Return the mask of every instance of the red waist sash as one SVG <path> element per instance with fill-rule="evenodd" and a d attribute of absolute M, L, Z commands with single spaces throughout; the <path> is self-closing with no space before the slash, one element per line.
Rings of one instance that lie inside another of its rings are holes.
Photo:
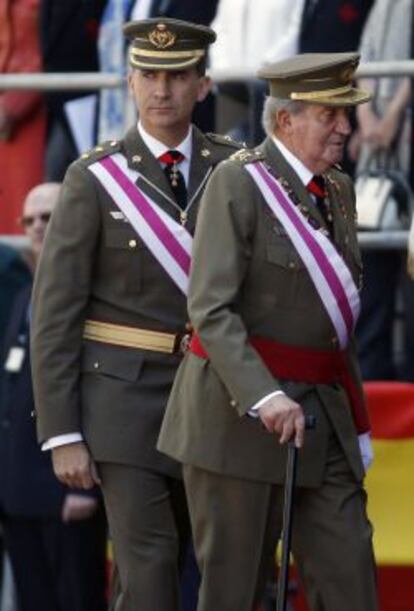
<path fill-rule="evenodd" d="M 350 373 L 347 363 L 347 354 L 343 351 L 316 350 L 304 347 L 290 346 L 266 339 L 257 337 L 250 337 L 250 343 L 258 353 L 272 374 L 279 379 L 314 384 L 332 384 L 337 383 L 343 386 L 348 396 L 351 405 L 354 421 L 358 434 L 364 433 L 370 430 L 369 418 L 363 398 Z M 194 333 L 189 346 L 189 350 L 198 357 L 208 360 L 208 355 L 202 345 L 198 336 Z"/>

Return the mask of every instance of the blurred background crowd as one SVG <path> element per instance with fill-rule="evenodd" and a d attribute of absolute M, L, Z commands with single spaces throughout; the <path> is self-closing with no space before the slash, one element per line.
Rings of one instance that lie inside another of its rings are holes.
<path fill-rule="evenodd" d="M 30 287 L 45 233 L 67 166 L 86 149 L 105 139 L 119 138 L 135 120 L 125 87 L 95 91 L 0 91 L 0 522 L 2 547 L 7 550 L 9 564 L 2 562 L 3 574 L 0 590 L 0 611 L 101 611 L 107 607 L 107 533 L 99 490 L 88 494 L 65 490 L 52 476 L 50 460 L 36 445 L 29 360 L 18 366 L 27 347 L 30 330 Z M 0 73 L 66 73 L 95 72 L 124 74 L 126 51 L 121 25 L 131 19 L 165 16 L 211 25 L 219 35 L 208 60 L 211 70 L 237 75 L 242 70 L 254 73 L 263 62 L 282 59 L 296 53 L 361 51 L 362 63 L 413 59 L 414 47 L 412 20 L 413 0 L 175 0 L 0 0 Z M 414 287 L 405 270 L 406 250 L 379 248 L 363 250 L 364 278 L 362 293 L 362 313 L 357 331 L 361 369 L 365 380 L 414 380 Z M 372 103 L 358 107 L 344 165 L 354 177 L 368 171 L 397 170 L 412 190 L 414 178 L 412 148 L 412 101 L 410 77 L 390 77 L 362 79 L 373 94 Z M 266 88 L 260 80 L 231 79 L 220 81 L 196 111 L 194 121 L 205 131 L 225 132 L 252 146 L 264 137 L 260 119 Z M 7 238 L 26 235 L 25 248 L 12 248 L 18 242 Z M 10 562 L 15 594 L 9 587 Z"/>

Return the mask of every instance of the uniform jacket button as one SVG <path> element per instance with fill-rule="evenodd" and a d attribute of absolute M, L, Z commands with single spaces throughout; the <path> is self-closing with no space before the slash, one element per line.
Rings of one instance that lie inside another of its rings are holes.
<path fill-rule="evenodd" d="M 97 369 L 98 369 L 100 365 L 99 362 L 94 362 L 93 365 L 94 368 Z"/>
<path fill-rule="evenodd" d="M 230 406 L 233 407 L 237 407 L 237 401 L 235 399 L 231 399 L 230 402 Z"/>
<path fill-rule="evenodd" d="M 135 239 L 131 239 L 128 244 L 130 248 L 136 248 L 137 244 L 136 240 Z"/>

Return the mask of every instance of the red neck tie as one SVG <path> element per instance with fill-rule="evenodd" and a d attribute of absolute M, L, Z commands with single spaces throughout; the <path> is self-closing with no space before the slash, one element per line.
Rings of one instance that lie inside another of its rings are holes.
<path fill-rule="evenodd" d="M 180 152 L 176 150 L 169 150 L 164 153 L 158 158 L 160 162 L 165 164 L 168 165 L 176 165 L 182 162 L 185 158 L 185 156 Z"/>
<path fill-rule="evenodd" d="M 316 201 L 316 206 L 318 210 L 328 227 L 331 232 L 332 230 L 332 222 L 331 217 L 328 210 L 329 206 L 327 199 L 327 192 L 324 178 L 319 175 L 314 175 L 310 181 L 306 186 L 306 189 L 315 197 Z"/>
<path fill-rule="evenodd" d="M 180 152 L 176 150 L 168 150 L 157 159 L 162 163 L 165 164 L 164 172 L 169 182 L 177 203 L 182 210 L 186 210 L 187 200 L 187 192 L 184 178 L 181 172 L 178 168 L 178 164 L 182 162 L 186 157 Z"/>
<path fill-rule="evenodd" d="M 325 181 L 323 177 L 319 175 L 314 175 L 310 181 L 306 186 L 306 189 L 311 193 L 318 199 L 324 199 L 327 195 L 326 187 L 325 185 Z"/>

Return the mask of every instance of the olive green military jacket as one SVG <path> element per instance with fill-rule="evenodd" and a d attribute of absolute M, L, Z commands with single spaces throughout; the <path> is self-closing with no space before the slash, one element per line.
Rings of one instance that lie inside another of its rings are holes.
<path fill-rule="evenodd" d="M 209 362 L 191 353 L 187 354 L 180 367 L 170 397 L 158 444 L 160 450 L 183 462 L 223 474 L 272 482 L 281 482 L 284 474 L 286 448 L 281 447 L 276 436 L 268 433 L 259 420 L 248 415 L 248 410 L 266 395 L 281 388 L 317 419 L 317 428 L 306 435 L 305 447 L 301 452 L 298 476 L 303 485 L 318 485 L 322 480 L 329 439 L 334 427 L 356 478 L 363 478 L 363 468 L 349 402 L 344 390 L 339 385 L 315 385 L 293 382 L 283 382 L 274 378 L 248 341 L 249 336 L 263 337 L 288 345 L 328 350 L 336 350 L 338 342 L 335 331 L 304 265 L 281 225 L 269 208 L 244 165 L 253 159 L 263 159 L 275 174 L 284 179 L 306 215 L 313 217 L 313 223 L 324 227 L 324 222 L 303 184 L 271 140 L 267 139 L 254 152 L 240 151 L 216 168 L 204 193 L 195 243 L 189 293 L 189 314 L 202 343 L 210 358 Z M 350 179 L 337 169 L 331 169 L 325 175 L 333 219 L 333 241 L 348 265 L 356 283 L 360 282 L 361 262 L 356 236 L 354 192 Z M 354 381 L 362 393 L 361 381 L 352 343 L 348 353 Z"/>
<path fill-rule="evenodd" d="M 95 459 L 169 469 L 172 463 L 154 449 L 170 388 L 181 357 L 82 340 L 85 318 L 171 333 L 184 331 L 188 317 L 185 297 L 158 263 L 88 167 L 92 163 L 117 151 L 124 154 L 130 167 L 139 172 L 138 187 L 175 219 L 179 221 L 179 211 L 167 200 L 175 197 L 160 165 L 145 145 L 134 127 L 127 134 L 124 140 L 105 143 L 71 165 L 65 178 L 60 200 L 53 213 L 35 279 L 32 336 L 34 391 L 40 441 L 64 434 L 81 432 L 89 445 Z M 204 135 L 194 127 L 188 195 L 188 201 L 195 200 L 189 211 L 187 229 L 193 233 L 202 189 L 213 167 L 239 147 L 220 136 Z"/>

